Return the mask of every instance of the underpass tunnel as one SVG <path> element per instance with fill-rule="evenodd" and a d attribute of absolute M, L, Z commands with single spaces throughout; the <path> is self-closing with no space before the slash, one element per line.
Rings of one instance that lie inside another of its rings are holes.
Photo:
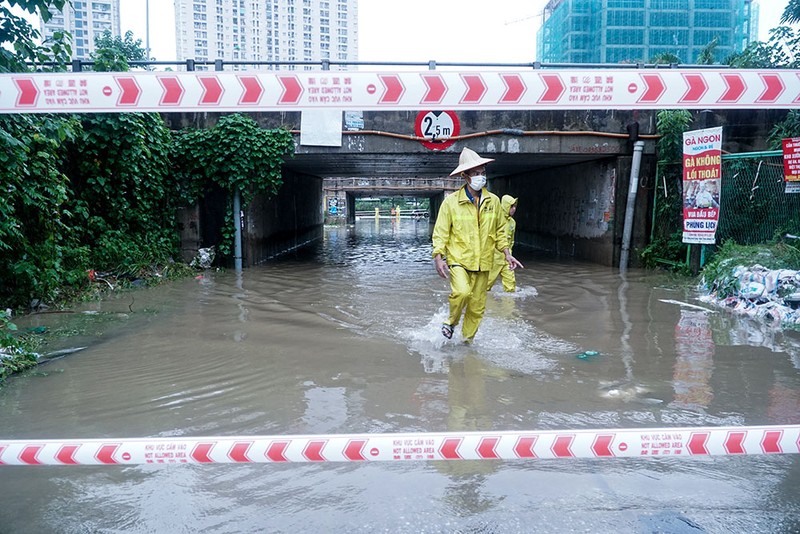
<path fill-rule="evenodd" d="M 418 111 L 394 112 L 364 112 L 364 131 L 341 131 L 341 146 L 311 146 L 302 144 L 298 130 L 292 130 L 296 137 L 295 153 L 283 163 L 283 184 L 274 198 L 258 198 L 243 210 L 243 249 L 245 266 L 258 264 L 320 238 L 335 195 L 335 212 L 344 212 L 343 224 L 355 223 L 356 201 L 359 197 L 403 196 L 429 199 L 429 222 L 434 221 L 445 195 L 463 185 L 463 179 L 448 177 L 457 164 L 462 147 L 496 160 L 487 167 L 488 189 L 499 196 L 510 194 L 518 199 L 516 245 L 613 266 L 618 265 L 633 150 L 628 125 L 635 121 L 645 145 L 634 213 L 632 250 L 645 246 L 649 235 L 652 192 L 655 180 L 655 130 L 653 114 L 614 111 L 602 112 L 459 112 L 462 136 L 441 150 L 433 150 L 412 136 L 386 133 L 409 130 Z M 281 125 L 299 123 L 299 113 L 280 115 Z M 274 127 L 275 116 L 256 116 L 262 127 Z M 335 192 L 325 183 L 331 179 L 339 182 Z"/>

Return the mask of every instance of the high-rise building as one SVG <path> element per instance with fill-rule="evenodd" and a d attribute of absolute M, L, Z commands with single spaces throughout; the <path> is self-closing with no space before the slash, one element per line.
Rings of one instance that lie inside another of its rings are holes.
<path fill-rule="evenodd" d="M 758 0 L 549 0 L 544 9 L 542 26 L 537 35 L 537 59 L 546 63 L 598 63 L 649 62 L 654 56 L 666 53 L 675 55 L 685 64 L 695 64 L 701 51 L 716 39 L 715 60 L 719 63 L 732 53 L 742 51 L 752 40 L 757 40 L 758 22 Z"/>
<path fill-rule="evenodd" d="M 225 61 L 282 61 L 295 62 L 328 60 L 333 61 L 356 61 L 358 57 L 358 0 L 175 0 L 177 58 L 181 60 L 190 59 L 201 61 L 221 59 Z M 249 69 L 279 67 L 242 65 L 234 68 Z M 297 68 L 291 64 L 280 68 Z"/>
<path fill-rule="evenodd" d="M 76 0 L 70 3 L 66 3 L 62 12 L 55 12 L 53 17 L 46 23 L 40 19 L 41 34 L 45 38 L 51 38 L 56 31 L 68 31 L 73 37 L 73 59 L 88 60 L 89 56 L 95 49 L 95 38 L 102 35 L 107 29 L 115 37 L 121 37 L 119 0 L 110 0 L 80 1 Z"/>

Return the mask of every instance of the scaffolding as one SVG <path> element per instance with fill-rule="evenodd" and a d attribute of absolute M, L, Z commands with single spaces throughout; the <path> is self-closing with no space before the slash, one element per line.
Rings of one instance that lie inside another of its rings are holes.
<path fill-rule="evenodd" d="M 630 63 L 647 62 L 656 56 L 671 55 L 686 64 L 696 63 L 700 54 L 710 43 L 715 42 L 715 61 L 720 62 L 730 55 L 743 50 L 755 34 L 753 28 L 757 21 L 757 4 L 750 0 L 549 0 L 543 11 L 543 24 L 537 36 L 539 61 L 550 63 Z"/>

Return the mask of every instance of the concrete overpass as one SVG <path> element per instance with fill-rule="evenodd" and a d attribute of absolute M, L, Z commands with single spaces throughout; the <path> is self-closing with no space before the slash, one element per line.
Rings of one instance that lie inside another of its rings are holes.
<path fill-rule="evenodd" d="M 257 264 L 321 236 L 327 196 L 334 194 L 342 198 L 351 223 L 355 198 L 366 196 L 411 196 L 431 198 L 433 216 L 445 194 L 461 184 L 447 179 L 463 146 L 497 160 L 489 166 L 489 189 L 500 195 L 507 193 L 519 197 L 517 244 L 609 265 L 618 264 L 628 190 L 632 150 L 631 133 L 646 141 L 635 210 L 632 249 L 645 247 L 650 231 L 652 190 L 655 180 L 655 111 L 473 111 L 457 112 L 462 129 L 447 147 L 436 151 L 425 145 L 426 140 L 413 134 L 417 111 L 363 112 L 363 129 L 341 131 L 341 147 L 301 144 L 301 112 L 252 114 L 266 128 L 284 126 L 295 132 L 296 153 L 284 163 L 284 184 L 276 199 L 258 199 L 245 211 L 244 244 L 245 265 Z M 779 112 L 749 111 L 717 112 L 714 117 L 702 119 L 726 126 L 726 145 L 732 151 L 762 150 L 755 140 L 766 138 L 766 129 L 777 120 Z M 172 127 L 210 125 L 218 118 L 216 114 L 165 115 Z M 197 230 L 185 232 L 184 239 L 189 249 L 209 243 L 200 224 L 189 221 L 183 227 Z M 323 178 L 338 184 L 336 191 L 324 190 Z M 203 218 L 196 211 L 188 217 Z"/>
<path fill-rule="evenodd" d="M 517 238 L 518 244 L 565 253 L 611 266 L 617 261 L 621 232 L 624 209 L 632 150 L 631 135 L 646 141 L 642 173 L 652 178 L 655 172 L 655 112 L 623 111 L 466 111 L 456 113 L 461 134 L 450 137 L 442 148 L 415 134 L 415 124 L 421 112 L 407 111 L 363 112 L 363 129 L 349 130 L 342 124 L 340 147 L 303 144 L 300 113 L 253 115 L 264 128 L 283 126 L 293 130 L 296 140 L 295 154 L 284 163 L 284 185 L 276 200 L 260 199 L 247 209 L 244 238 L 245 264 L 258 264 L 283 250 L 311 241 L 323 220 L 327 197 L 336 196 L 347 214 L 348 222 L 354 222 L 355 198 L 367 196 L 411 196 L 431 198 L 432 219 L 445 195 L 461 185 L 461 181 L 448 178 L 464 146 L 496 161 L 489 166 L 489 188 L 498 195 L 508 193 L 520 198 Z M 274 230 L 282 217 L 266 217 L 284 203 L 305 207 L 292 214 L 291 221 L 303 221 L 309 228 Z M 638 202 L 638 222 L 632 239 L 642 247 L 650 230 L 647 223 L 648 195 Z M 187 118 L 196 124 L 197 116 L 170 116 L 173 128 L 185 125 Z M 210 125 L 217 117 L 207 115 L 203 125 Z M 336 187 L 323 186 L 323 179 Z"/>

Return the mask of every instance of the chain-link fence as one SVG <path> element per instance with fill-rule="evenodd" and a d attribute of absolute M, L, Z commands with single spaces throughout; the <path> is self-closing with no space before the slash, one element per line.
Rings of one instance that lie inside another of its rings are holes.
<path fill-rule="evenodd" d="M 715 240 L 719 244 L 729 239 L 743 245 L 765 243 L 780 235 L 787 233 L 800 233 L 800 193 L 793 194 L 785 192 L 782 151 L 763 152 L 723 155 L 719 222 Z M 654 184 L 654 203 L 651 242 L 645 254 L 645 262 L 651 266 L 658 263 L 677 265 L 687 263 L 687 245 L 682 243 L 682 163 L 660 163 L 657 168 L 656 180 Z"/>

